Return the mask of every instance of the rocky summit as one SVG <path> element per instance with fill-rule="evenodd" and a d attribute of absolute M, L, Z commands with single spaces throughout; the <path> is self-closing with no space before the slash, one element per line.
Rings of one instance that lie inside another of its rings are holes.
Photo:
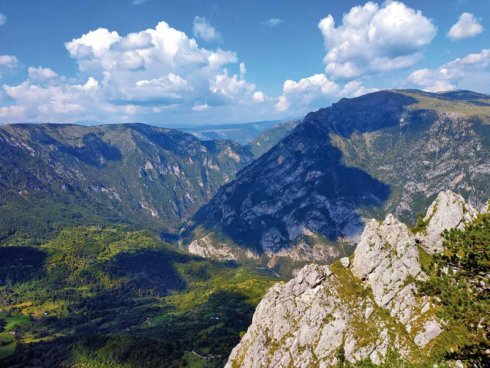
<path fill-rule="evenodd" d="M 490 149 L 490 100 L 489 96 L 467 92 L 435 94 L 412 90 L 395 90 L 378 92 L 351 99 L 343 99 L 329 107 L 309 114 L 294 130 L 266 153 L 238 173 L 236 179 L 224 186 L 190 221 L 184 233 L 184 244 L 190 245 L 189 250 L 201 255 L 224 259 L 259 258 L 269 266 L 275 267 L 284 259 L 298 263 L 314 260 L 328 263 L 350 253 L 354 244 L 358 241 L 368 218 L 382 218 L 390 212 L 409 225 L 415 222 L 416 214 L 425 211 L 440 191 L 449 189 L 459 193 L 476 207 L 481 207 L 490 195 Z M 434 226 L 445 225 L 434 220 Z M 432 229 L 429 227 L 427 236 L 431 237 Z"/>
<path fill-rule="evenodd" d="M 344 258 L 330 266 L 312 265 L 305 266 L 294 279 L 286 283 L 279 283 L 272 287 L 257 307 L 252 324 L 232 353 L 227 364 L 227 368 L 238 367 L 333 367 L 342 360 L 350 363 L 369 361 L 380 365 L 392 351 L 397 351 L 403 359 L 414 364 L 428 358 L 449 341 L 445 334 L 446 322 L 435 312 L 439 309 L 438 299 L 417 293 L 417 283 L 428 278 L 421 267 L 424 249 L 436 252 L 442 251 L 441 233 L 452 226 L 462 228 L 477 216 L 477 212 L 459 195 L 446 191 L 439 194 L 427 213 L 426 229 L 419 236 L 392 215 L 388 215 L 383 222 L 372 220 L 368 222 L 352 257 Z"/>

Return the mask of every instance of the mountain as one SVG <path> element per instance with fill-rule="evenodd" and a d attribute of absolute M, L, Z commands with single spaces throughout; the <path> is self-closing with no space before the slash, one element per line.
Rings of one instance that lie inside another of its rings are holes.
<path fill-rule="evenodd" d="M 416 233 L 390 214 L 383 222 L 376 220 L 369 221 L 351 258 L 343 258 L 330 266 L 310 265 L 303 268 L 294 279 L 286 283 L 279 283 L 272 287 L 257 307 L 252 324 L 230 356 L 226 368 L 297 367 L 430 367 L 434 366 L 483 367 L 488 363 L 490 341 L 488 337 L 490 303 L 488 297 L 490 263 L 490 215 L 488 211 L 479 215 L 461 196 L 448 191 L 440 193 L 423 220 L 426 225 Z"/>
<path fill-rule="evenodd" d="M 130 368 L 177 367 L 192 366 L 206 368 L 223 367 L 232 348 L 239 342 L 240 334 L 250 323 L 254 309 L 267 289 L 277 280 L 270 272 L 241 267 L 233 263 L 221 263 L 200 258 L 176 250 L 147 231 L 134 231 L 124 227 L 78 226 L 63 229 L 47 242 L 33 246 L 0 246 L 0 366 L 5 368 L 96 367 Z"/>
<path fill-rule="evenodd" d="M 281 124 L 281 121 L 262 121 L 258 122 L 244 123 L 232 124 L 202 125 L 191 127 L 180 127 L 182 131 L 190 133 L 202 140 L 231 140 L 243 145 L 247 145 L 263 132 L 269 129 Z"/>
<path fill-rule="evenodd" d="M 253 154 L 256 159 L 261 156 L 268 151 L 278 143 L 292 131 L 300 122 L 299 120 L 294 120 L 292 121 L 283 123 L 275 125 L 261 133 L 247 145 L 249 149 Z"/>
<path fill-rule="evenodd" d="M 351 252 L 364 227 L 365 219 L 372 217 L 381 218 L 388 213 L 393 213 L 404 221 L 415 223 L 416 214 L 425 210 L 440 191 L 450 189 L 461 194 L 478 208 L 490 195 L 490 97 L 465 91 L 435 94 L 412 90 L 395 90 L 378 92 L 351 99 L 343 99 L 329 107 L 310 114 L 286 137 L 269 151 L 240 171 L 235 180 L 222 187 L 211 201 L 197 212 L 184 231 L 184 242 L 192 253 L 224 259 L 254 259 L 274 267 L 290 267 L 291 260 L 298 263 L 314 260 L 328 263 Z"/>
<path fill-rule="evenodd" d="M 231 141 L 202 141 L 189 134 L 174 130 L 139 124 L 88 126 L 52 124 L 19 124 L 0 127 L 0 239 L 27 242 L 54 232 L 67 225 L 90 224 L 129 223 L 164 232 L 175 231 L 180 224 L 192 215 L 217 192 L 221 185 L 231 180 L 239 169 L 251 162 L 252 156 L 248 150 Z"/>

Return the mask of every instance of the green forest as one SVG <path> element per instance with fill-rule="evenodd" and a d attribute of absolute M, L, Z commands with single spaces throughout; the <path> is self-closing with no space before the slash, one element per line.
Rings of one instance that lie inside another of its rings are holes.
<path fill-rule="evenodd" d="M 230 262 L 224 263 L 201 259 L 179 251 L 145 231 L 132 231 L 123 227 L 74 227 L 61 230 L 54 239 L 39 246 L 0 247 L 0 358 L 6 365 L 14 367 L 56 366 L 65 367 L 216 367 L 224 365 L 230 352 L 250 323 L 255 307 L 267 289 L 278 280 L 266 271 L 246 268 Z"/>

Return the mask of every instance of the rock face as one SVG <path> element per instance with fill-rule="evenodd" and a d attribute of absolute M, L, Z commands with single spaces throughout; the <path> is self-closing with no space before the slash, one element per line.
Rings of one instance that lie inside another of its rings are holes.
<path fill-rule="evenodd" d="M 442 251 L 442 244 L 443 240 L 441 234 L 444 229 L 455 228 L 460 229 L 467 222 L 472 220 L 476 216 L 477 212 L 471 205 L 466 204 L 463 197 L 450 191 L 446 191 L 440 193 L 434 203 L 430 206 L 424 219 L 427 224 L 426 230 L 419 234 L 418 238 L 425 250 L 429 253 L 437 253 Z"/>
<path fill-rule="evenodd" d="M 343 348 L 347 361 L 354 362 L 369 358 L 375 364 L 381 363 L 390 349 L 396 349 L 406 358 L 416 360 L 420 357 L 429 354 L 445 324 L 435 316 L 435 301 L 416 295 L 415 280 L 425 277 L 420 265 L 418 243 L 429 249 L 433 249 L 432 241 L 438 242 L 445 223 L 463 226 L 467 217 L 455 222 L 441 221 L 468 207 L 460 197 L 450 192 L 442 192 L 431 207 L 431 216 L 428 227 L 435 229 L 430 236 L 419 240 L 406 226 L 390 214 L 382 223 L 372 219 L 367 225 L 351 260 L 344 258 L 330 266 L 309 265 L 303 268 L 294 279 L 285 284 L 279 283 L 272 287 L 256 309 L 252 324 L 238 346 L 232 352 L 226 367 L 328 367 L 336 364 L 339 349 Z"/>
<path fill-rule="evenodd" d="M 490 135 L 490 96 L 483 97 L 468 93 L 456 96 L 452 94 L 434 94 L 411 90 L 383 91 L 351 99 L 343 99 L 329 107 L 309 114 L 293 131 L 270 150 L 238 173 L 236 179 L 223 187 L 207 205 L 200 209 L 184 232 L 186 245 L 198 238 L 210 234 L 219 234 L 228 244 L 273 258 L 276 253 L 294 251 L 296 245 L 304 243 L 312 247 L 328 247 L 336 244 L 340 251 L 346 243 L 357 243 L 368 218 L 382 218 L 390 212 L 404 222 L 413 222 L 418 212 L 425 211 L 438 193 L 448 189 L 464 194 L 466 199 L 480 207 L 490 195 L 490 146 L 488 142 Z M 307 258 L 317 252 L 304 252 L 304 260 L 330 262 L 329 258 Z M 346 255 L 338 250 L 337 258 Z"/>

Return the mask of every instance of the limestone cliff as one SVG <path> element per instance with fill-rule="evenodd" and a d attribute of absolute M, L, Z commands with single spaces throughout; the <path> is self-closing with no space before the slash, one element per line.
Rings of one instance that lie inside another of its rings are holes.
<path fill-rule="evenodd" d="M 383 362 L 388 352 L 396 349 L 407 361 L 417 362 L 430 355 L 438 344 L 438 337 L 443 336 L 445 322 L 436 316 L 437 300 L 416 294 L 416 280 L 423 280 L 426 276 L 422 270 L 419 257 L 420 247 L 435 251 L 442 250 L 441 233 L 447 228 L 457 226 L 462 227 L 476 215 L 476 211 L 464 202 L 462 197 L 449 191 L 440 193 L 426 214 L 426 230 L 420 235 L 416 234 L 390 214 L 382 223 L 372 219 L 366 226 L 352 258 L 344 258 L 330 266 L 308 265 L 301 270 L 296 277 L 287 283 L 280 283 L 273 286 L 258 306 L 251 325 L 239 344 L 232 352 L 226 367 L 328 367 L 337 364 L 340 350 L 347 361 L 352 363 L 367 359 L 376 364 Z"/>

